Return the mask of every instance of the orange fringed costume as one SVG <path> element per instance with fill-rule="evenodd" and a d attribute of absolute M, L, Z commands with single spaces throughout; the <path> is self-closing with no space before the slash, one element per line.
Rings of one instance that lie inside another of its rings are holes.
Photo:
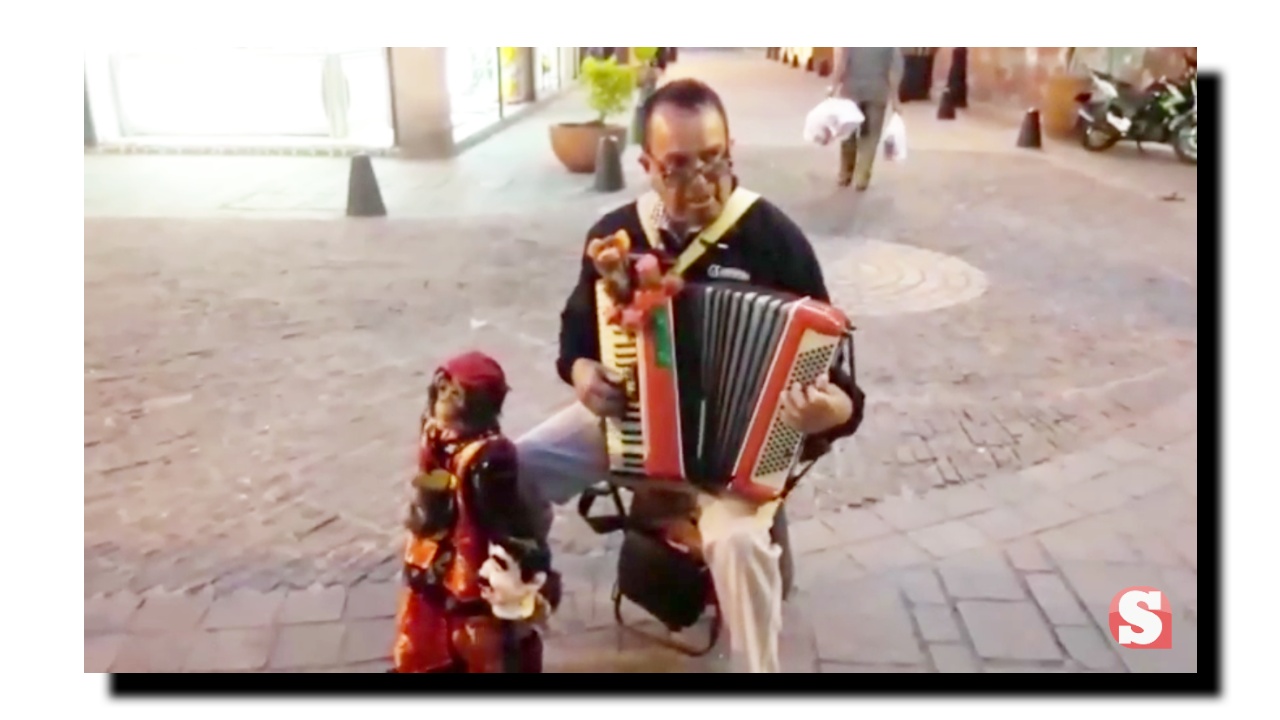
<path fill-rule="evenodd" d="M 479 570 L 488 557 L 490 540 L 502 537 L 528 537 L 516 490 L 516 457 L 514 445 L 499 433 L 496 426 L 464 438 L 429 418 L 423 423 L 419 457 L 418 493 L 404 552 L 406 586 L 401 593 L 397 617 L 397 635 L 393 651 L 394 673 L 431 673 L 541 672 L 541 640 L 539 634 L 495 618 L 481 594 Z M 473 352 L 448 362 L 440 370 L 464 389 L 470 402 L 474 393 L 496 394 L 499 408 L 506 388 L 501 369 L 489 358 Z"/>

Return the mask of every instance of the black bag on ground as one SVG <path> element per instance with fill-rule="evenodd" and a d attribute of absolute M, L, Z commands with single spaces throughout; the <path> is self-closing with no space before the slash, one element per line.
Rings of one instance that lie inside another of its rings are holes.
<path fill-rule="evenodd" d="M 624 538 L 620 552 L 617 577 L 618 589 L 622 596 L 637 604 L 672 631 L 682 630 L 695 624 L 703 614 L 711 581 L 707 567 L 692 556 L 647 533 L 628 528 L 624 532 Z"/>

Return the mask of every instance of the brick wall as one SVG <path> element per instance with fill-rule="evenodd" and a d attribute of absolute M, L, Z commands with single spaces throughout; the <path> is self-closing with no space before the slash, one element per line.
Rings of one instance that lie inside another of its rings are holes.
<path fill-rule="evenodd" d="M 1111 67 L 1109 48 L 1075 48 L 1074 56 L 1067 47 L 969 47 L 968 64 L 969 98 L 971 102 L 983 102 L 1019 108 L 1039 106 L 1044 102 L 1043 92 L 1049 78 L 1066 72 L 1070 60 L 1072 72 L 1083 72 L 1084 67 L 1110 71 L 1123 79 L 1142 86 L 1163 75 L 1175 76 L 1181 73 L 1184 67 L 1182 56 L 1185 52 L 1195 57 L 1197 49 L 1193 47 L 1169 47 L 1125 48 L 1127 52 L 1117 53 L 1116 63 Z M 951 47 L 940 48 L 935 69 L 935 84 L 945 84 L 951 61 Z"/>

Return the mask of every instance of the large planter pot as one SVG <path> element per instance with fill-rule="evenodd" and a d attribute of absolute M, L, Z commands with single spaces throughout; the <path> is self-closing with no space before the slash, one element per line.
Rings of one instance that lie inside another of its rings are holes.
<path fill-rule="evenodd" d="M 596 157 L 600 141 L 605 136 L 615 137 L 620 150 L 626 147 L 627 128 L 615 125 L 608 125 L 597 122 L 587 123 L 563 123 L 550 126 L 550 136 L 552 149 L 556 157 L 571 173 L 593 173 L 596 168 Z"/>
<path fill-rule="evenodd" d="M 1076 123 L 1078 104 L 1075 99 L 1076 95 L 1089 89 L 1089 79 L 1071 75 L 1061 74 L 1050 77 L 1044 85 L 1041 118 L 1043 130 L 1046 135 L 1060 139 L 1072 137 L 1076 131 Z"/>

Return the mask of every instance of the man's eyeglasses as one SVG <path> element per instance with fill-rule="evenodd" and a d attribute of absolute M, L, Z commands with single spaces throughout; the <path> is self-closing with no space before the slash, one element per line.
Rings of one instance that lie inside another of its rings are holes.
<path fill-rule="evenodd" d="M 731 157 L 726 154 L 707 162 L 695 162 L 666 165 L 658 161 L 659 173 L 664 181 L 677 185 L 689 185 L 699 176 L 712 183 L 731 169 L 733 164 Z"/>

